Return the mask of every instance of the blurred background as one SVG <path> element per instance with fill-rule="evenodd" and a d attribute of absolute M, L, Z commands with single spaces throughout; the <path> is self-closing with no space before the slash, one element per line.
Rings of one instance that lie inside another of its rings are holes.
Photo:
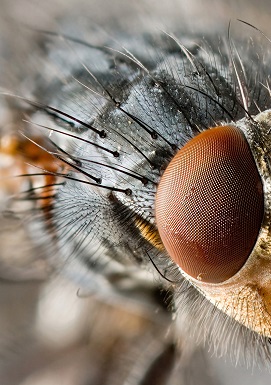
<path fill-rule="evenodd" d="M 60 384 L 71 385 L 144 384 L 138 380 L 142 372 L 147 371 L 149 364 L 163 348 L 168 331 L 168 320 L 161 320 L 145 308 L 127 306 L 123 303 L 111 304 L 100 299 L 88 296 L 74 283 L 53 273 L 47 261 L 46 249 L 41 245 L 34 245 L 28 227 L 19 219 L 6 213 L 9 202 L 8 197 L 17 191 L 20 182 L 4 178 L 21 172 L 21 163 L 2 151 L 0 157 L 0 385 L 51 385 Z M 35 29 L 59 31 L 59 26 L 70 26 L 71 30 L 87 28 L 91 25 L 99 26 L 106 31 L 129 31 L 135 34 L 144 30 L 152 31 L 181 29 L 206 34 L 212 33 L 226 35 L 230 21 L 236 35 L 250 34 L 251 30 L 238 23 L 237 18 L 255 25 L 271 38 L 270 20 L 271 4 L 268 0 L 223 0 L 192 0 L 148 1 L 94 0 L 82 1 L 0 0 L 0 90 L 18 93 L 24 85 L 24 77 L 29 71 L 27 63 L 32 54 L 36 36 Z M 187 357 L 180 357 L 180 363 L 170 384 L 190 385 L 199 384 L 230 385 L 241 384 L 266 385 L 270 383 L 271 375 L 268 371 L 235 366 L 209 354 L 204 348 L 194 346 Z M 1 148 L 6 148 L 7 134 L 19 129 L 22 118 L 6 98 L 0 96 L 0 118 Z M 168 384 L 161 375 L 159 379 L 152 378 L 147 384 Z"/>

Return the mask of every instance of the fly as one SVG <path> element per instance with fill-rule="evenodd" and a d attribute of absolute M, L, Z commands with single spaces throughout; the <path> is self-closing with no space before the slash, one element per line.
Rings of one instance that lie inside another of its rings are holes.
<path fill-rule="evenodd" d="M 121 45 L 108 38 L 100 45 L 67 34 L 39 31 L 45 51 L 32 95 L 26 97 L 5 92 L 6 98 L 19 101 L 24 112 L 24 136 L 18 137 L 4 150 L 8 153 L 21 154 L 37 169 L 23 165 L 22 174 L 30 185 L 17 197 L 32 203 L 33 223 L 31 230 L 33 239 L 42 237 L 58 268 L 82 287 L 83 292 L 100 295 L 107 301 L 129 301 L 158 310 L 166 320 L 171 312 L 176 335 L 161 353 L 160 359 L 166 358 L 172 363 L 178 355 L 178 340 L 183 338 L 205 344 L 219 355 L 230 354 L 234 361 L 252 362 L 256 356 L 260 362 L 270 366 L 271 310 L 270 283 L 270 220 L 271 214 L 270 145 L 271 113 L 269 80 L 270 76 L 269 61 L 252 51 L 251 47 L 243 48 L 229 36 L 224 40 L 211 36 L 192 35 L 182 43 L 183 30 L 178 34 L 163 33 L 139 35 L 131 43 L 128 36 Z"/>

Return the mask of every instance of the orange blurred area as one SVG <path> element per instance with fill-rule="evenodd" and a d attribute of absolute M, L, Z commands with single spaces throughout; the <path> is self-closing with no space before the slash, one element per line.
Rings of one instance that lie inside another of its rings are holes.
<path fill-rule="evenodd" d="M 17 196 L 25 190 L 25 182 L 34 188 L 39 187 L 35 195 L 40 198 L 42 197 L 47 198 L 40 201 L 41 208 L 49 204 L 48 195 L 48 190 L 47 186 L 56 183 L 57 176 L 53 174 L 63 170 L 63 164 L 43 148 L 47 148 L 44 138 L 40 137 L 31 137 L 31 140 L 19 134 L 4 134 L 0 139 L 0 170 L 1 174 L 0 185 L 1 196 Z M 50 195 L 52 195 L 52 189 L 50 189 Z"/>

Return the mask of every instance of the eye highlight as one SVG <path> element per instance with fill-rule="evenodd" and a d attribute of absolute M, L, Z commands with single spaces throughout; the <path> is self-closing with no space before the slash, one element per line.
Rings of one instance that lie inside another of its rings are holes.
<path fill-rule="evenodd" d="M 171 259 L 185 272 L 192 277 L 203 282 L 216 283 L 222 282 L 230 278 L 239 271 L 246 262 L 256 242 L 264 214 L 264 199 L 262 182 L 249 146 L 245 137 L 241 130 L 232 126 L 220 126 L 205 131 L 189 141 L 184 147 L 179 150 L 166 169 L 160 180 L 156 196 L 156 205 L 155 210 L 158 230 L 164 245 Z"/>

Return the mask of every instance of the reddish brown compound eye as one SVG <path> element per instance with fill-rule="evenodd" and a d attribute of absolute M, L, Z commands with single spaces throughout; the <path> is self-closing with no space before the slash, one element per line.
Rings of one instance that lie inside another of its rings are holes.
<path fill-rule="evenodd" d="M 159 234 L 170 257 L 182 270 L 192 277 L 205 282 L 214 283 L 222 282 L 230 278 L 240 270 L 247 260 L 256 242 L 262 222 L 264 210 L 264 200 L 262 183 L 248 143 L 243 133 L 238 128 L 231 126 L 220 126 L 205 131 L 192 139 L 182 148 L 178 152 L 169 164 L 160 180 L 156 197 L 156 217 Z"/>

